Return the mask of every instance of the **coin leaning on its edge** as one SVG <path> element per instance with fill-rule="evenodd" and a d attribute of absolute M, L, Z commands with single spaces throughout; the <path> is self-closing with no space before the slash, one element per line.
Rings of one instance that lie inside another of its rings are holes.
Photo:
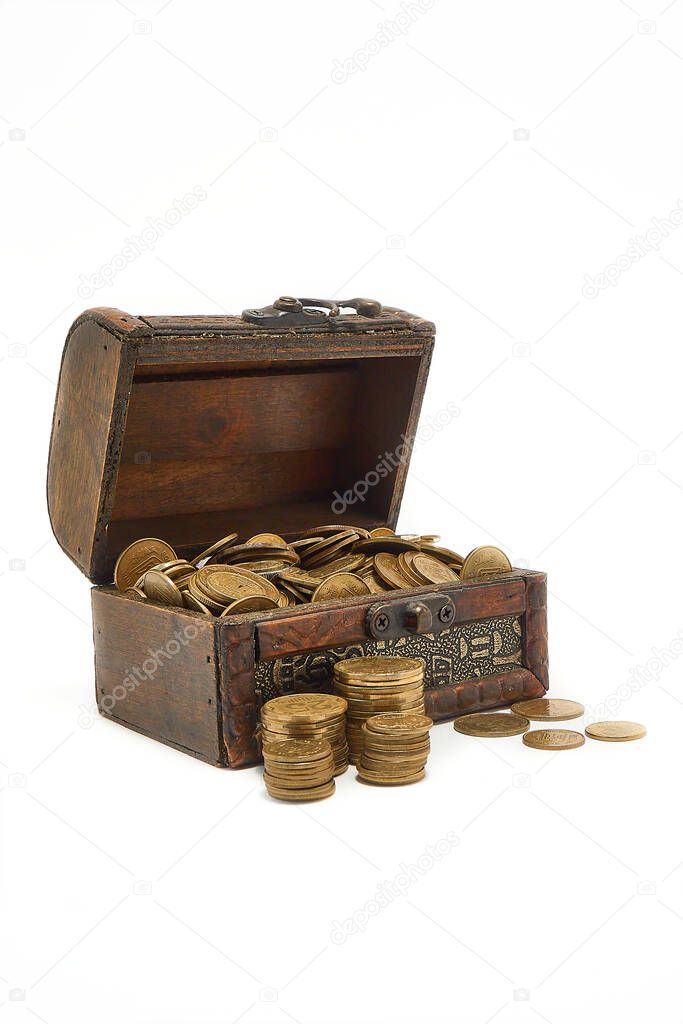
<path fill-rule="evenodd" d="M 610 742 L 623 742 L 643 738 L 647 732 L 646 727 L 639 723 L 622 720 L 618 721 L 605 721 L 593 723 L 585 728 L 586 735 L 592 739 Z"/>

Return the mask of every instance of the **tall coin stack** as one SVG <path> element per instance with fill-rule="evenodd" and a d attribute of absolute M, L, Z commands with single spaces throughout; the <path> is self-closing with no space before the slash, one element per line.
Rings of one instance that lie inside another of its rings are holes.
<path fill-rule="evenodd" d="M 419 781 L 424 777 L 426 764 L 430 748 L 429 731 L 433 723 L 430 718 L 422 714 L 399 713 L 377 715 L 368 719 L 362 727 L 363 739 L 363 748 L 358 768 L 358 777 L 364 781 L 379 785 L 404 785 Z"/>
<path fill-rule="evenodd" d="M 332 795 L 335 790 L 334 774 L 335 766 L 332 750 L 327 740 L 311 739 L 307 740 L 295 739 L 271 742 L 264 750 L 265 773 L 264 778 L 268 794 L 277 799 L 288 801 L 304 801 L 320 799 Z"/>
<path fill-rule="evenodd" d="M 272 699 L 262 706 L 261 713 L 261 731 L 264 759 L 271 743 L 289 739 L 314 739 L 326 741 L 330 744 L 334 760 L 334 775 L 341 775 L 348 767 L 348 751 L 345 726 L 346 700 L 332 694 L 312 693 L 297 693 Z"/>
<path fill-rule="evenodd" d="M 383 713 L 407 712 L 424 714 L 424 664 L 422 660 L 402 657 L 371 656 L 344 660 L 336 664 L 334 670 L 334 692 L 347 701 L 346 730 L 350 761 L 355 764 L 359 762 L 363 746 L 363 736 L 362 727 L 368 718 Z"/>

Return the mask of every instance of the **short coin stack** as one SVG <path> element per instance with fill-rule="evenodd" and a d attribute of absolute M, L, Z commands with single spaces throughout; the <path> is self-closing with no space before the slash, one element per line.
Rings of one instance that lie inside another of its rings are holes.
<path fill-rule="evenodd" d="M 379 785 L 404 785 L 419 781 L 425 777 L 425 767 L 430 748 L 429 731 L 433 723 L 430 718 L 422 714 L 397 713 L 376 715 L 368 718 L 362 728 L 363 747 L 357 773 L 361 780 Z"/>
<path fill-rule="evenodd" d="M 334 763 L 334 775 L 341 775 L 348 768 L 348 752 L 345 717 L 347 702 L 339 696 L 321 693 L 298 693 L 274 698 L 262 706 L 261 713 L 261 730 L 264 758 L 268 756 L 271 744 L 288 739 L 297 739 L 327 741 L 331 747 Z"/>
<path fill-rule="evenodd" d="M 289 801 L 304 801 L 320 799 L 331 795 L 335 792 L 334 771 L 335 767 L 332 749 L 327 741 L 314 739 L 293 739 L 272 742 L 264 750 L 265 773 L 264 778 L 269 795 L 277 799 Z"/>
<path fill-rule="evenodd" d="M 363 725 L 370 717 L 384 713 L 407 712 L 420 715 L 424 713 L 424 663 L 419 659 L 382 656 L 372 656 L 343 660 L 336 664 L 334 670 L 334 692 L 347 701 L 346 730 L 350 761 L 355 764 L 359 762 L 363 747 Z"/>

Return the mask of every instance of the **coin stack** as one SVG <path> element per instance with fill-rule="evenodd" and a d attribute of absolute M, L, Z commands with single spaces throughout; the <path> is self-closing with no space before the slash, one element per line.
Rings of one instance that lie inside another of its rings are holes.
<path fill-rule="evenodd" d="M 265 774 L 264 779 L 269 795 L 275 798 L 288 801 L 305 801 L 319 799 L 332 795 L 335 790 L 334 774 L 335 764 L 331 746 L 326 740 L 312 739 L 291 739 L 272 742 L 264 751 Z"/>
<path fill-rule="evenodd" d="M 424 714 L 397 713 L 376 715 L 368 718 L 362 727 L 363 745 L 360 761 L 358 765 L 358 776 L 361 780 L 379 785 L 403 785 L 419 781 L 424 778 L 426 764 L 430 748 L 429 731 L 434 722 Z"/>
<path fill-rule="evenodd" d="M 373 656 L 341 660 L 334 667 L 334 692 L 347 701 L 346 730 L 350 761 L 356 765 L 360 759 L 363 746 L 363 725 L 370 717 L 383 713 L 408 712 L 415 714 L 424 714 L 424 663 L 421 659 L 381 656 Z"/>
<path fill-rule="evenodd" d="M 348 767 L 348 750 L 345 727 L 346 700 L 331 694 L 309 693 L 298 693 L 274 698 L 262 706 L 261 713 L 261 733 L 264 757 L 268 755 L 271 744 L 288 739 L 328 741 L 332 751 L 334 763 L 334 775 L 341 775 Z"/>

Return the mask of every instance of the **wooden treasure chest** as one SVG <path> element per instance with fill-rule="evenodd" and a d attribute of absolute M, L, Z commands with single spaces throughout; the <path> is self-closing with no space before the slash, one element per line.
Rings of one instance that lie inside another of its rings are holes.
<path fill-rule="evenodd" d="M 433 323 L 366 299 L 340 303 L 285 298 L 264 309 L 245 310 L 242 316 L 136 316 L 105 308 L 87 310 L 75 321 L 65 342 L 54 415 L 48 471 L 48 503 L 52 528 L 61 547 L 95 585 L 92 596 L 97 704 L 105 717 L 220 767 L 241 767 L 259 762 L 258 712 L 263 702 L 288 691 L 331 691 L 333 666 L 340 658 L 379 653 L 419 656 L 425 663 L 426 711 L 436 721 L 545 694 L 547 687 L 546 576 L 517 569 L 465 583 L 459 580 L 221 616 L 159 603 L 112 586 L 116 558 L 133 540 L 162 537 L 181 558 L 191 559 L 229 531 L 244 539 L 269 530 L 292 542 L 322 523 L 372 530 L 396 525 L 434 342 Z M 397 453 L 379 472 L 378 453 Z M 364 482 L 363 500 L 353 501 L 359 480 Z"/>

